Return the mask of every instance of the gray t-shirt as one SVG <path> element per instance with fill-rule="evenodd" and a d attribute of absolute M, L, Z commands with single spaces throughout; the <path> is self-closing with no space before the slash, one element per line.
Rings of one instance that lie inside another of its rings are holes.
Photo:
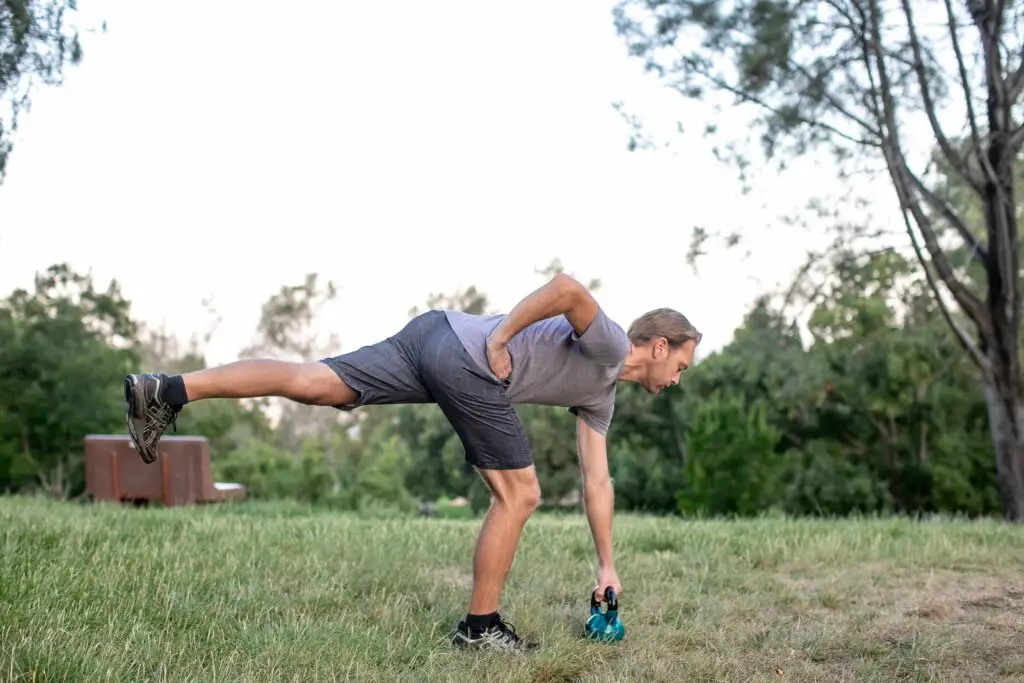
<path fill-rule="evenodd" d="M 510 340 L 508 347 L 512 362 L 511 374 L 508 380 L 507 394 L 511 402 L 563 406 L 582 418 L 597 432 L 606 434 L 610 425 L 614 407 L 616 384 L 629 351 L 629 340 L 623 328 L 606 316 L 600 308 L 592 323 L 583 335 L 577 335 L 565 316 L 559 315 L 530 325 Z M 491 331 L 504 319 L 505 315 L 474 315 L 456 311 L 446 311 L 448 322 L 471 356 L 485 373 L 497 380 L 489 366 L 486 355 L 486 340 Z"/>

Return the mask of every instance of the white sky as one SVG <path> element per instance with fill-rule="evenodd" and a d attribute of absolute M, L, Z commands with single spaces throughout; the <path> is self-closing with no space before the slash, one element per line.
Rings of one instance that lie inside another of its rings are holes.
<path fill-rule="evenodd" d="M 299 284 L 306 272 L 316 271 L 340 284 L 339 306 L 319 324 L 338 333 L 345 351 L 395 332 L 428 294 L 476 284 L 504 311 L 543 281 L 533 271 L 556 257 L 581 278 L 601 277 L 600 302 L 624 325 L 646 309 L 667 304 L 684 312 L 705 332 L 705 353 L 728 342 L 755 293 L 785 280 L 810 245 L 806 233 L 780 224 L 779 217 L 836 188 L 831 175 L 804 163 L 780 177 L 763 173 L 757 194 L 743 198 L 733 170 L 717 163 L 698 134 L 709 111 L 668 91 L 629 57 L 614 31 L 609 0 L 562 0 L 496 4 L 455 0 L 439 3 L 264 3 L 136 0 L 85 1 L 89 22 L 108 21 L 108 33 L 86 37 L 84 61 L 59 89 L 35 91 L 32 112 L 23 118 L 0 197 L 0 293 L 31 284 L 33 274 L 60 260 L 93 273 L 101 285 L 116 277 L 133 303 L 135 316 L 187 337 L 206 328 L 201 299 L 211 296 L 224 318 L 208 349 L 209 362 L 231 361 L 252 336 L 263 301 L 283 284 Z M 610 103 L 619 100 L 669 131 L 679 117 L 694 122 L 671 154 L 627 152 L 628 130 Z M 728 251 L 705 260 L 698 278 L 684 265 L 693 224 L 743 231 L 754 257 Z M 875 195 L 892 202 L 891 187 L 882 182 Z M 740 118 L 720 125 L 744 126 Z"/>

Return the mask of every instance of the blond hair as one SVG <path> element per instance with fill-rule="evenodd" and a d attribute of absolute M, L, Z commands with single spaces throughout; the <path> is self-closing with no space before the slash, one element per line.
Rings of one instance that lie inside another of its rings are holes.
<path fill-rule="evenodd" d="M 671 308 L 659 308 L 643 314 L 634 321 L 629 328 L 627 335 L 634 344 L 641 345 L 660 337 L 664 337 L 671 348 L 679 348 L 692 339 L 698 345 L 702 338 L 702 333 L 695 328 L 684 315 Z"/>

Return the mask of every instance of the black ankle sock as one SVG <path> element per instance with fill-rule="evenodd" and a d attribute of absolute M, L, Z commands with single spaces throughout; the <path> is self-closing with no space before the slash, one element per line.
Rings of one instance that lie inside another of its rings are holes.
<path fill-rule="evenodd" d="M 482 631 L 491 626 L 496 625 L 501 620 L 498 612 L 482 615 L 467 614 L 466 621 L 467 628 L 472 631 Z"/>
<path fill-rule="evenodd" d="M 172 406 L 184 406 L 188 401 L 187 395 L 183 379 L 180 375 L 174 375 L 168 377 L 166 386 L 163 395 L 163 399 Z"/>

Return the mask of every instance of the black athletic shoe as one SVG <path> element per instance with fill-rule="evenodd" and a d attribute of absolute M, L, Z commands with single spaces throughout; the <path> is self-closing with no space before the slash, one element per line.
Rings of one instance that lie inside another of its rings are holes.
<path fill-rule="evenodd" d="M 164 374 L 130 374 L 125 377 L 124 390 L 126 405 L 126 420 L 128 431 L 138 453 L 145 463 L 152 463 L 156 458 L 157 452 L 156 447 L 168 425 L 172 425 L 176 432 L 176 418 L 182 406 L 172 406 L 164 400 L 168 377 Z"/>
<path fill-rule="evenodd" d="M 488 649 L 512 652 L 524 652 L 533 651 L 539 648 L 539 643 L 525 641 L 516 634 L 514 626 L 502 620 L 482 631 L 469 628 L 464 620 L 459 622 L 452 642 L 454 646 L 466 649 Z"/>

